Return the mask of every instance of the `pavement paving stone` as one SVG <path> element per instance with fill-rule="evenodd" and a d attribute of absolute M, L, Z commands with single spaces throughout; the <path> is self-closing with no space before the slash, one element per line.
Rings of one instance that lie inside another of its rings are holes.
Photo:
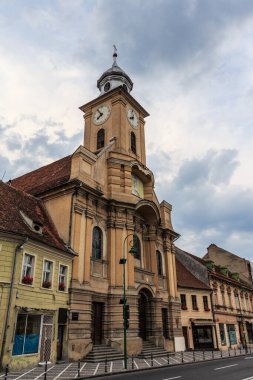
<path fill-rule="evenodd" d="M 152 367 L 152 366 L 157 368 L 168 365 L 168 359 L 171 366 L 177 365 L 183 363 L 198 362 L 202 362 L 206 360 L 216 359 L 221 357 L 226 358 L 246 355 L 245 350 L 238 350 L 236 351 L 232 350 L 223 352 L 217 351 L 205 351 L 204 353 L 200 351 L 189 351 L 182 354 L 181 352 L 160 357 L 141 359 L 143 358 L 129 358 L 127 362 L 128 368 L 130 370 L 146 369 Z M 85 377 L 99 375 L 106 373 L 124 372 L 124 360 L 118 360 L 112 362 L 112 361 L 97 363 L 80 362 L 80 368 L 77 362 L 68 363 L 52 364 L 48 365 L 47 372 L 47 380 L 72 380 L 78 378 L 78 367 L 80 370 L 80 375 Z M 44 380 L 44 375 L 45 367 L 36 367 L 31 369 L 18 372 L 9 372 L 7 380 Z M 0 380 L 4 379 L 4 373 L 0 373 Z M 249 354 L 253 353 L 250 350 Z"/>

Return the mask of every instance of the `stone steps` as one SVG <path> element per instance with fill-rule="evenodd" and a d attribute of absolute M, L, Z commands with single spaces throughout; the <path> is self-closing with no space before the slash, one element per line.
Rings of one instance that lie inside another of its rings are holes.
<path fill-rule="evenodd" d="M 88 353 L 84 359 L 87 362 L 97 363 L 100 362 L 111 361 L 120 360 L 124 358 L 124 355 L 113 348 L 109 346 L 103 345 L 94 345 L 92 351 Z"/>
<path fill-rule="evenodd" d="M 137 355 L 139 356 L 137 357 L 145 359 L 151 359 L 151 353 L 153 357 L 158 357 L 167 356 L 168 354 L 168 352 L 162 347 L 158 347 L 153 344 L 149 342 L 143 342 L 143 347 L 141 353 Z"/>

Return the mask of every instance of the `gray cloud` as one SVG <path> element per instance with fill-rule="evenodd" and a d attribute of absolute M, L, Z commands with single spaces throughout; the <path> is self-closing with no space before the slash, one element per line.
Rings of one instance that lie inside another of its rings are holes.
<path fill-rule="evenodd" d="M 175 177 L 171 180 L 166 180 L 166 172 L 163 173 L 163 181 L 159 181 L 159 186 L 158 193 L 160 200 L 164 199 L 173 204 L 173 223 L 174 227 L 179 233 L 183 235 L 183 242 L 186 236 L 186 248 L 194 247 L 196 254 L 201 255 L 205 253 L 205 249 L 210 243 L 214 242 L 218 244 L 227 244 L 227 248 L 233 251 L 232 240 L 229 243 L 229 236 L 240 233 L 251 236 L 253 228 L 253 192 L 249 189 L 243 189 L 236 186 L 229 185 L 230 181 L 237 166 L 236 156 L 237 152 L 234 150 L 223 150 L 221 151 L 209 151 L 203 158 L 188 160 L 182 163 Z M 249 258 L 251 253 L 251 244 L 243 248 Z M 194 241 L 189 240 L 191 235 L 194 235 Z M 159 161 L 159 156 L 155 159 Z M 161 179 L 162 173 L 159 174 Z"/>

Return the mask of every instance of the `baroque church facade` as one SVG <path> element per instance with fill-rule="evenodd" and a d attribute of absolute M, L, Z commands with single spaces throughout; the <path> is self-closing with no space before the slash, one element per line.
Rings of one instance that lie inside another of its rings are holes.
<path fill-rule="evenodd" d="M 133 84 L 129 76 L 118 66 L 116 53 L 114 53 L 112 67 L 103 73 L 96 83 L 100 93 L 98 97 L 80 107 L 84 118 L 84 142 L 73 154 L 13 180 L 11 185 L 43 200 L 44 204 L 64 242 L 78 254 L 74 259 L 70 295 L 69 308 L 68 355 L 70 359 L 83 358 L 97 344 L 106 344 L 115 348 L 119 351 L 123 351 L 123 316 L 121 300 L 123 293 L 123 267 L 120 263 L 121 258 L 126 258 L 125 268 L 126 296 L 130 311 L 129 326 L 127 333 L 127 349 L 129 354 L 135 354 L 141 351 L 143 342 L 147 341 L 171 351 L 184 349 L 180 312 L 181 305 L 178 297 L 174 241 L 180 236 L 173 229 L 171 218 L 172 206 L 165 201 L 159 203 L 154 190 L 154 176 L 146 165 L 145 136 L 145 119 L 149 114 L 131 94 Z M 134 257 L 129 251 L 134 242 L 135 251 Z"/>

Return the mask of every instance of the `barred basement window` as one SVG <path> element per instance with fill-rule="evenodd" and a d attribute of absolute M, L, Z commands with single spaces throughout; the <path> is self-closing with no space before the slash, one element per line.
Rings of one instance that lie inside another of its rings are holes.
<path fill-rule="evenodd" d="M 13 356 L 20 355 L 29 354 L 33 354 L 38 353 L 39 345 L 40 332 L 41 320 L 41 315 L 18 314 L 15 333 L 13 349 L 12 354 Z"/>

